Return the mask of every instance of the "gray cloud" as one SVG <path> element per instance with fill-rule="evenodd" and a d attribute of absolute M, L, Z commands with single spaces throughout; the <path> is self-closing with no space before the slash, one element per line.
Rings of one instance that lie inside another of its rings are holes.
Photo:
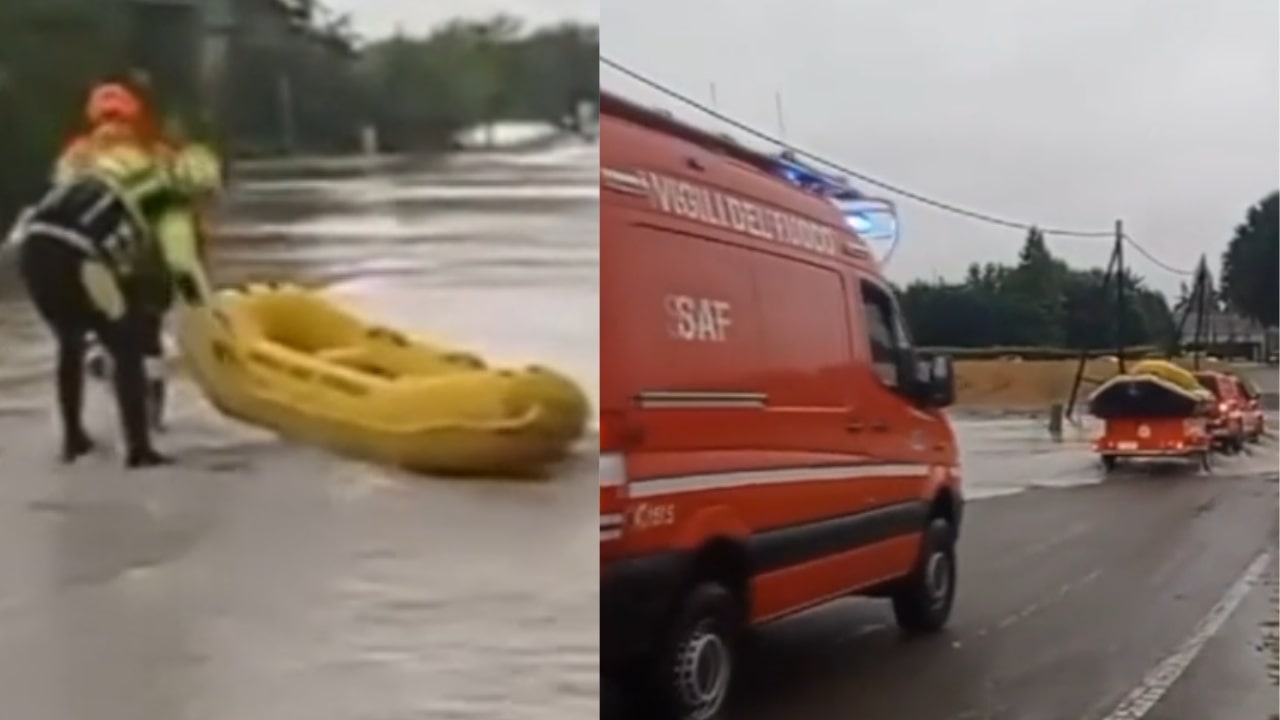
<path fill-rule="evenodd" d="M 961 3 L 938 0 L 808 0 L 804 1 L 650 0 L 608 3 L 602 17 L 604 54 L 704 101 L 714 81 L 720 110 L 764 129 L 775 130 L 774 92 L 782 91 L 788 140 L 873 175 L 958 204 L 1043 225 L 1107 229 L 1120 217 L 1134 238 L 1171 265 L 1189 268 L 1207 251 L 1213 266 L 1248 206 L 1276 187 L 1280 174 L 1280 7 L 1272 0 L 1095 0 L 1089 3 L 977 0 Z M 956 278 L 971 260 L 1011 260 L 1022 241 L 1021 233 L 978 224 L 912 203 L 902 204 L 904 240 L 889 269 L 896 280 L 936 274 Z M 602 86 L 708 125 L 695 114 L 602 67 Z M 1106 264 L 1107 241 L 1059 239 L 1052 248 L 1073 263 Z M 1172 292 L 1179 279 L 1134 256 L 1131 264 L 1157 287 Z"/>

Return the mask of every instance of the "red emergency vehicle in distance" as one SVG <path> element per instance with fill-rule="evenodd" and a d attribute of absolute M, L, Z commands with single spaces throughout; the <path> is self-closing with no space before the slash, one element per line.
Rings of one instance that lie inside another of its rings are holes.
<path fill-rule="evenodd" d="M 1247 404 L 1237 380 L 1231 375 L 1216 371 L 1202 371 L 1195 373 L 1196 380 L 1207 390 L 1213 394 L 1216 401 L 1209 416 L 1208 427 L 1215 448 L 1226 453 L 1236 453 L 1242 451 L 1247 439 L 1247 435 L 1244 415 Z"/>
<path fill-rule="evenodd" d="M 1261 394 L 1258 389 L 1251 381 L 1239 376 L 1233 376 L 1237 384 L 1242 400 L 1242 417 L 1246 439 L 1255 443 L 1261 440 L 1266 431 L 1265 412 L 1262 402 Z"/>

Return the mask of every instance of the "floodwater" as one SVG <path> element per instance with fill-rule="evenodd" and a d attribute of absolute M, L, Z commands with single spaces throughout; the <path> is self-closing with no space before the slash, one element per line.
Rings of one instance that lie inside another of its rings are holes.
<path fill-rule="evenodd" d="M 1092 447 L 1093 440 L 1102 433 L 1100 424 L 1089 417 L 1081 418 L 1077 424 L 1064 423 L 1062 436 L 1054 438 L 1049 432 L 1047 418 L 1019 416 L 992 418 L 967 417 L 961 414 L 952 419 L 961 450 L 961 466 L 967 499 L 979 500 L 1018 494 L 1036 489 L 1081 487 L 1100 484 L 1111 478 L 1139 475 L 1193 475 L 1198 471 L 1193 464 L 1180 461 L 1150 461 L 1127 464 L 1110 473 L 1105 473 Z M 1274 441 L 1246 446 L 1244 453 L 1236 457 L 1214 455 L 1214 473 L 1240 473 L 1275 472 Z M 1275 412 L 1268 412 L 1266 422 L 1273 434 L 1280 418 Z"/>
<path fill-rule="evenodd" d="M 4 269 L 0 267 L 0 693 L 8 716 L 45 720 L 219 720 L 582 719 L 598 717 L 598 619 L 595 438 L 590 437 L 554 481 L 545 483 L 460 482 L 414 478 L 290 444 L 218 416 L 181 380 L 161 447 L 180 460 L 173 470 L 126 474 L 113 449 L 67 469 L 56 464 L 50 381 L 51 347 Z M 574 375 L 594 399 L 598 393 L 598 149 L 568 145 L 532 154 L 465 155 L 419 170 L 329 172 L 323 179 L 244 178 L 221 223 L 216 272 L 221 283 L 290 280 L 318 286 L 378 320 L 481 352 L 494 361 L 546 363 Z M 110 446 L 117 425 L 104 388 L 90 396 L 89 429 Z"/>
<path fill-rule="evenodd" d="M 1047 419 L 1022 417 L 990 418 L 979 419 L 958 417 L 952 420 L 961 449 L 961 464 L 967 498 L 978 499 L 1014 494 L 1037 488 L 1078 486 L 1103 482 L 1100 464 L 1089 448 L 1097 430 L 1091 422 L 1078 426 L 1067 424 L 1061 438 L 1053 438 L 1048 431 Z"/>

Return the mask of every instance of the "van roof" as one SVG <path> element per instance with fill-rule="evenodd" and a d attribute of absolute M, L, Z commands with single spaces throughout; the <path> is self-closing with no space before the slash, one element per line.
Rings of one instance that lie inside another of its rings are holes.
<path fill-rule="evenodd" d="M 716 133 L 679 120 L 670 111 L 644 106 L 607 91 L 601 91 L 600 110 L 602 117 L 608 116 L 653 132 L 709 150 L 738 162 L 759 173 L 760 178 L 769 182 L 769 194 L 782 193 L 793 200 L 784 204 L 790 210 L 818 221 L 840 233 L 845 250 L 827 259 L 857 266 L 875 276 L 881 276 L 881 269 L 866 243 L 852 231 L 835 205 L 786 181 L 777 174 L 778 158 L 762 151 L 747 147 L 728 135 Z"/>
<path fill-rule="evenodd" d="M 744 146 L 727 134 L 717 134 L 681 121 L 668 111 L 644 106 L 606 91 L 601 91 L 601 112 L 637 123 L 655 130 L 722 153 L 754 166 L 763 172 L 771 173 L 776 160 L 763 153 Z"/>

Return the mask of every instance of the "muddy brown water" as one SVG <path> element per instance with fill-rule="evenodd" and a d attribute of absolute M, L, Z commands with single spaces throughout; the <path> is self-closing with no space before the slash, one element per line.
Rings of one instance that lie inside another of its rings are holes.
<path fill-rule="evenodd" d="M 548 484 L 478 483 L 413 478 L 279 441 L 269 434 L 219 417 L 181 380 L 163 447 L 180 458 L 173 470 L 126 474 L 109 452 L 67 469 L 53 463 L 49 342 L 5 270 L 1 270 L 0 335 L 0 693 L 7 716 L 46 720 L 218 720 L 581 719 L 598 717 L 598 612 L 594 438 Z M 437 339 L 477 350 L 497 361 L 536 361 L 567 370 L 594 396 L 598 393 L 598 150 L 593 146 L 568 145 L 539 153 L 452 158 L 429 167 L 310 180 L 245 180 L 225 209 L 217 261 L 219 281 L 291 280 L 319 286 L 364 313 Z M 111 446 L 116 425 L 103 388 L 93 389 L 88 414 L 92 431 Z"/>

